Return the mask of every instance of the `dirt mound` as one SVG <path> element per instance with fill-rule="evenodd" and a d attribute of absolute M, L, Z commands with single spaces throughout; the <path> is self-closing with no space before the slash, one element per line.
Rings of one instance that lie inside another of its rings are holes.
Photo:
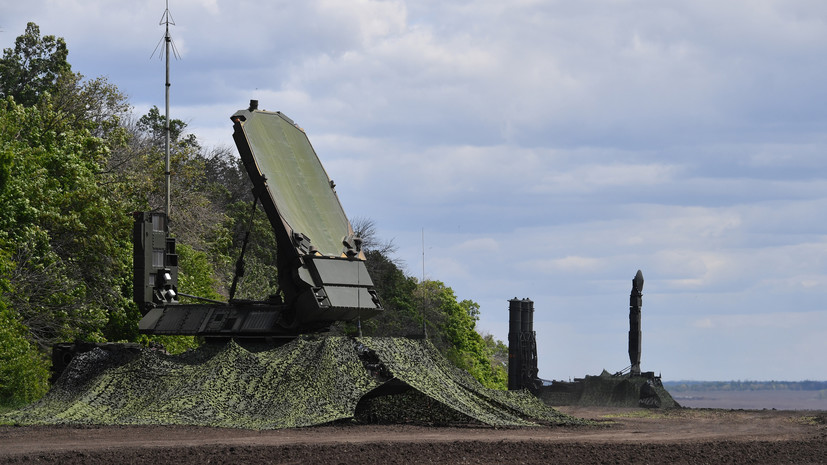
<path fill-rule="evenodd" d="M 150 349 L 131 360 L 97 349 L 77 356 L 49 393 L 40 401 L 19 411 L 9 413 L 0 421 L 23 425 L 52 424 L 136 425 L 190 425 L 261 429 L 272 429 L 309 426 L 343 421 L 436 424 L 469 423 L 496 426 L 522 426 L 542 424 L 572 424 L 580 421 L 551 409 L 526 392 L 508 392 L 486 389 L 468 374 L 449 364 L 428 341 L 393 338 L 301 337 L 283 346 L 260 351 L 250 351 L 233 342 L 220 346 L 209 346 L 177 356 L 170 356 Z"/>

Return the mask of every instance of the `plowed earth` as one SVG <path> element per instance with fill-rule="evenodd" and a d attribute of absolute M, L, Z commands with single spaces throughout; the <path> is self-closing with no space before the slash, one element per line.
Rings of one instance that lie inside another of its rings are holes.
<path fill-rule="evenodd" d="M 568 463 L 750 463 L 769 464 L 792 463 L 827 463 L 827 412 L 679 409 L 660 412 L 636 409 L 560 407 L 562 411 L 578 417 L 596 420 L 597 426 L 500 428 L 480 427 L 435 427 L 404 425 L 338 425 L 265 431 L 176 426 L 118 427 L 0 427 L 0 463 L 108 464 L 113 463 L 155 464 L 266 463 L 353 463 L 368 464 L 425 463 Z"/>

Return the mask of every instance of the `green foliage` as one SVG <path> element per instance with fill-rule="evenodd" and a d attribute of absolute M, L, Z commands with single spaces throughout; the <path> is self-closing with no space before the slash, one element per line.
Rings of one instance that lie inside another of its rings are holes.
<path fill-rule="evenodd" d="M 48 361 L 27 338 L 27 330 L 15 315 L 0 300 L 0 406 L 16 407 L 38 399 L 48 390 Z"/>
<path fill-rule="evenodd" d="M 47 97 L 36 107 L 24 107 L 8 99 L 0 102 L 0 147 L 12 154 L 14 167 L 0 196 L 0 238 L 14 265 L 9 278 L 11 289 L 7 301 L 22 318 L 38 343 L 44 346 L 59 339 L 102 340 L 101 329 L 106 322 L 108 309 L 118 307 L 121 300 L 122 280 L 128 269 L 130 244 L 123 232 L 129 230 L 130 220 L 98 182 L 98 173 L 108 151 L 107 144 L 84 129 L 75 129 L 64 122 Z"/>
<path fill-rule="evenodd" d="M 205 176 L 210 182 L 205 191 L 213 204 L 224 210 L 231 211 L 236 209 L 235 204 L 249 205 L 253 201 L 252 184 L 240 159 L 234 151 L 225 146 L 220 146 L 204 152 L 199 152 L 199 156 L 204 160 Z"/>
<path fill-rule="evenodd" d="M 507 389 L 507 381 L 508 347 L 503 341 L 496 339 L 490 333 L 482 334 L 486 354 L 491 364 L 492 376 L 495 381 L 488 387 L 494 387 L 498 389 Z"/>
<path fill-rule="evenodd" d="M 507 371 L 503 362 L 507 360 L 507 347 L 489 335 L 485 338 L 476 331 L 476 325 L 479 315 L 479 305 L 471 300 L 458 301 L 452 289 L 440 281 L 427 281 L 420 283 L 415 278 L 406 275 L 390 257 L 396 247 L 391 243 L 378 240 L 374 223 L 370 219 L 358 218 L 354 221 L 354 231 L 363 238 L 367 267 L 386 312 L 362 323 L 362 332 L 366 335 L 389 336 L 422 336 L 424 319 L 428 338 L 440 352 L 457 366 L 468 371 L 486 387 L 503 390 L 507 389 Z M 358 334 L 354 323 L 340 325 L 338 329 L 347 334 Z"/>
<path fill-rule="evenodd" d="M 40 37 L 39 27 L 30 22 L 24 35 L 17 38 L 14 49 L 5 49 L 0 66 L 0 154 L 0 253 L 8 263 L 3 272 L 0 292 L 6 305 L 2 326 L 4 345 L 2 353 L 4 374 L 15 373 L 5 385 L 13 385 L 18 400 L 29 401 L 41 394 L 46 384 L 48 362 L 45 357 L 52 342 L 78 340 L 102 341 L 105 337 L 123 339 L 135 337 L 134 319 L 129 319 L 128 309 L 134 306 L 124 297 L 130 290 L 129 263 L 131 252 L 129 239 L 130 217 L 101 178 L 110 154 L 124 143 L 124 132 L 120 126 L 121 116 L 128 108 L 123 95 L 103 79 L 84 81 L 79 74 L 74 74 L 66 61 L 67 49 L 65 42 L 52 36 Z"/>
<path fill-rule="evenodd" d="M 148 113 L 140 117 L 137 123 L 138 129 L 148 135 L 153 145 L 159 149 L 164 149 L 166 141 L 166 115 L 161 115 L 157 106 L 153 106 Z M 200 148 L 195 135 L 184 132 L 188 124 L 181 120 L 172 118 L 169 124 L 169 133 L 171 150 L 178 148 Z"/>
<path fill-rule="evenodd" d="M 10 147 L 4 147 L 6 148 L 0 152 L 0 193 L 5 191 L 8 180 L 10 176 L 14 156 L 13 152 Z"/>
<path fill-rule="evenodd" d="M 492 359 L 493 352 L 491 352 L 482 337 L 476 330 L 476 323 L 479 313 L 479 305 L 469 299 L 458 302 L 452 289 L 437 281 L 427 281 L 421 283 L 419 291 L 421 295 L 430 330 L 429 335 L 449 360 L 459 367 L 466 370 L 487 387 L 499 389 L 507 389 L 507 374 L 502 366 L 498 366 Z"/>
<path fill-rule="evenodd" d="M 22 324 L 18 315 L 11 309 L 6 306 L 0 294 L 0 410 L 8 408 L 15 408 L 39 398 L 45 393 L 48 387 L 48 362 L 42 354 L 28 339 L 29 335 L 27 328 Z M 8 283 L 5 278 L 8 274 L 11 266 L 6 255 L 0 251 L 0 293 L 4 293 L 8 291 Z"/>
<path fill-rule="evenodd" d="M 229 206 L 227 212 L 229 219 L 227 223 L 227 228 L 231 233 L 233 241 L 225 253 L 233 258 L 233 267 L 227 267 L 225 274 L 227 280 L 231 282 L 237 261 L 240 257 L 245 235 L 248 239 L 243 262 L 243 275 L 239 279 L 236 291 L 235 298 L 240 299 L 263 300 L 278 293 L 277 246 L 273 228 L 260 205 L 251 216 L 251 206 L 243 202 L 238 202 Z M 250 220 L 252 215 L 252 224 Z"/>
<path fill-rule="evenodd" d="M 178 279 L 178 287 L 179 291 L 190 295 L 216 300 L 221 298 L 221 295 L 214 289 L 218 288 L 218 283 L 215 277 L 213 267 L 205 252 L 198 251 L 186 244 L 181 244 L 176 247 L 179 262 Z M 182 297 L 181 302 L 185 303 L 190 299 L 186 297 Z"/>
<path fill-rule="evenodd" d="M 0 94 L 4 97 L 13 97 L 17 103 L 27 106 L 35 105 L 44 93 L 53 93 L 58 87 L 58 82 L 61 77 L 71 72 L 71 68 L 67 60 L 68 49 L 64 40 L 50 35 L 41 37 L 39 28 L 34 22 L 29 22 L 24 33 L 15 40 L 15 47 L 11 49 L 4 49 L 3 57 L 0 61 Z"/>
<path fill-rule="evenodd" d="M 122 124 L 131 110 L 125 96 L 117 87 L 101 77 L 87 80 L 80 73 L 69 73 L 62 76 L 58 82 L 58 89 L 50 96 L 53 106 L 59 111 L 62 123 L 77 129 L 84 129 L 89 131 L 92 136 L 98 137 L 105 141 L 110 152 L 106 156 L 111 158 L 111 151 L 116 150 L 125 145 L 127 137 L 127 130 Z"/>
<path fill-rule="evenodd" d="M 200 338 L 193 336 L 178 336 L 150 335 L 140 334 L 137 338 L 137 342 L 149 347 L 159 344 L 170 354 L 176 355 L 184 353 L 190 350 L 196 349 L 201 346 L 203 342 Z"/>
<path fill-rule="evenodd" d="M 363 334 L 370 335 L 393 336 L 422 335 L 422 316 L 419 310 L 416 295 L 417 283 L 416 279 L 405 275 L 403 271 L 384 254 L 376 250 L 369 250 L 365 253 L 367 261 L 367 268 L 379 296 L 386 311 L 378 316 L 362 322 Z M 355 334 L 355 328 L 351 325 L 347 329 L 351 334 Z"/>
<path fill-rule="evenodd" d="M 223 298 L 216 290 L 219 286 L 216 279 L 212 264 L 205 253 L 194 249 L 190 245 L 181 244 L 176 247 L 179 263 L 178 286 L 179 292 L 200 297 L 217 300 Z M 202 341 L 198 337 L 188 336 L 149 336 L 136 334 L 135 340 L 144 344 L 156 343 L 161 344 L 170 354 L 178 354 L 199 347 Z M 181 296 L 181 303 L 191 303 L 190 301 L 198 302 L 199 300 Z M 134 325 L 137 329 L 137 320 Z"/>
<path fill-rule="evenodd" d="M 118 302 L 108 309 L 108 319 L 102 331 L 106 341 L 115 342 L 127 342 L 138 341 L 140 337 L 138 330 L 138 323 L 142 316 L 137 305 L 127 296 L 131 294 L 131 282 L 128 286 L 124 285 L 124 290 Z"/>

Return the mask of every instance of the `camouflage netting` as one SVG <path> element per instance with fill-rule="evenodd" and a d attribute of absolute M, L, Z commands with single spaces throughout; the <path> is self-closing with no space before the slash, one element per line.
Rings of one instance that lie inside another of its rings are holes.
<path fill-rule="evenodd" d="M 654 383 L 645 377 L 628 375 L 622 376 L 614 376 L 605 371 L 599 376 L 586 376 L 584 382 L 584 390 L 577 405 L 588 406 L 644 407 L 661 408 L 673 408 L 680 407 L 666 390 L 659 383 Z"/>
<path fill-rule="evenodd" d="M 23 409 L 0 417 L 0 421 L 25 425 L 40 424 L 146 425 L 151 424 L 171 424 L 268 429 L 309 426 L 345 420 L 349 421 L 435 424 L 474 423 L 495 426 L 579 423 L 576 419 L 559 413 L 525 392 L 503 392 L 484 388 L 469 375 L 453 366 L 427 341 L 396 338 L 320 337 L 299 338 L 281 347 L 252 352 L 233 342 L 220 346 L 208 346 L 177 356 L 170 356 L 154 350 L 146 350 L 138 357 L 127 362 L 117 355 L 98 349 L 77 356 L 44 399 Z"/>
<path fill-rule="evenodd" d="M 617 376 L 611 374 L 604 370 L 600 376 L 587 376 L 583 379 L 568 383 L 558 383 L 551 386 L 542 388 L 538 393 L 538 397 L 549 405 L 556 406 L 565 405 L 623 407 L 676 408 L 681 407 L 662 385 L 659 379 L 651 379 L 644 376 L 633 376 L 629 375 Z"/>

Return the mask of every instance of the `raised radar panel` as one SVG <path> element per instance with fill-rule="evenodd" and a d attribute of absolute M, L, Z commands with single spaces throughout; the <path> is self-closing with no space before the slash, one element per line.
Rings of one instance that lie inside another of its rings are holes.
<path fill-rule="evenodd" d="M 279 283 L 286 303 L 295 306 L 297 320 L 301 322 L 353 320 L 372 316 L 383 311 L 367 271 L 360 238 L 356 237 L 336 194 L 333 183 L 328 176 L 303 129 L 282 113 L 257 110 L 258 104 L 254 99 L 248 109 L 238 111 L 231 118 L 234 124 L 234 139 L 244 165 L 254 186 L 255 194 L 259 199 L 276 233 L 279 277 Z"/>
<path fill-rule="evenodd" d="M 298 334 L 325 331 L 335 322 L 368 318 L 383 311 L 365 264 L 365 256 L 335 192 L 334 187 L 303 130 L 282 113 L 257 110 L 257 101 L 251 101 L 250 108 L 236 112 L 231 118 L 234 125 L 233 136 L 245 167 L 254 187 L 254 210 L 260 202 L 274 230 L 277 242 L 277 262 L 279 293 L 261 301 L 233 299 L 237 278 L 243 275 L 243 252 L 239 260 L 228 302 L 218 302 L 189 295 L 159 278 L 175 274 L 170 262 L 176 257 L 171 249 L 164 216 L 163 228 L 153 226 L 154 215 L 136 217 L 135 238 L 142 246 L 136 246 L 136 299 L 144 314 L 138 329 L 145 334 L 186 335 L 226 338 L 294 337 Z M 177 296 L 199 299 L 208 303 L 182 304 L 177 302 Z M 165 252 L 163 266 L 159 257 Z"/>

